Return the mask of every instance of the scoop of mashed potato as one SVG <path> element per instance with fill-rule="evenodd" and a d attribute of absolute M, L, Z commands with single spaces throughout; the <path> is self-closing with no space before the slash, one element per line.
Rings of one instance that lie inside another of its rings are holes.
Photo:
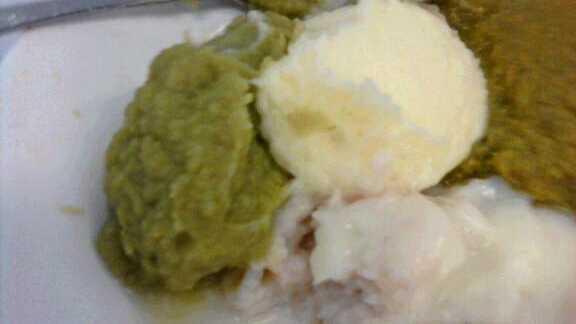
<path fill-rule="evenodd" d="M 421 5 L 395 0 L 362 0 L 359 4 L 324 13 L 304 21 L 299 38 L 289 47 L 289 54 L 267 69 L 255 82 L 259 86 L 258 108 L 262 116 L 263 132 L 271 144 L 273 153 L 279 162 L 305 184 L 308 191 L 325 194 L 336 191 L 349 195 L 419 190 L 432 186 L 467 156 L 471 146 L 483 133 L 487 108 L 485 82 L 477 61 L 439 14 Z"/>
<path fill-rule="evenodd" d="M 239 291 L 235 291 L 229 299 L 240 312 L 241 323 L 256 323 L 259 318 L 271 319 L 269 323 L 384 324 L 438 324 L 468 323 L 472 324 L 503 323 L 509 324 L 576 323 L 576 223 L 572 216 L 558 211 L 533 206 L 529 198 L 514 191 L 499 178 L 472 181 L 467 186 L 401 195 L 390 194 L 347 202 L 334 197 L 319 207 L 318 202 L 296 192 L 278 215 L 275 246 L 264 262 L 253 265 L 246 275 Z"/>
<path fill-rule="evenodd" d="M 326 323 L 573 323 L 576 282 L 576 223 L 566 215 L 550 210 L 532 207 L 529 199 L 513 191 L 499 180 L 475 180 L 467 186 L 456 188 L 432 197 L 416 194 L 367 199 L 346 205 L 336 203 L 316 211 L 313 216 L 317 226 L 315 234 L 317 244 L 310 259 L 313 279 L 320 296 L 321 313 Z M 356 287 L 360 292 L 352 293 L 351 287 Z"/>

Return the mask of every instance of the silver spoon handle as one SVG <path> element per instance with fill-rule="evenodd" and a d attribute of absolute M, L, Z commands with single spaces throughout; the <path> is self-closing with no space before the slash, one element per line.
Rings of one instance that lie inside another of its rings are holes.
<path fill-rule="evenodd" d="M 176 0 L 51 0 L 42 2 L 4 7 L 0 7 L 0 33 L 14 28 L 31 25 L 37 23 L 76 14 L 88 13 L 106 9 L 112 9 L 122 7 L 140 6 L 143 5 L 173 2 Z"/>

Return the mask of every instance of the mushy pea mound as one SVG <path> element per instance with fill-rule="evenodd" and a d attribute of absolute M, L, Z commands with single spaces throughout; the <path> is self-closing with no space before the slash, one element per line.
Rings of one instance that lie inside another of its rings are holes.
<path fill-rule="evenodd" d="M 576 1 L 568 0 L 436 0 L 452 25 L 458 29 L 464 41 L 480 58 L 487 78 L 490 95 L 491 115 L 486 138 L 476 146 L 471 157 L 445 179 L 448 184 L 460 182 L 475 177 L 483 177 L 495 174 L 500 175 L 516 188 L 527 192 L 538 202 L 569 209 L 576 210 Z"/>
<path fill-rule="evenodd" d="M 153 62 L 148 79 L 127 109 L 123 127 L 115 136 L 108 150 L 106 189 L 112 213 L 98 240 L 98 250 L 114 274 L 131 286 L 159 289 L 175 292 L 193 290 L 202 280 L 215 274 L 246 267 L 250 262 L 264 256 L 267 251 L 272 232 L 273 214 L 286 198 L 287 174 L 275 163 L 255 128 L 257 117 L 252 106 L 254 95 L 249 81 L 257 76 L 264 61 L 278 58 L 284 54 L 293 30 L 292 21 L 274 14 L 263 15 L 252 13 L 232 24 L 225 34 L 202 46 L 183 44 L 164 51 Z"/>

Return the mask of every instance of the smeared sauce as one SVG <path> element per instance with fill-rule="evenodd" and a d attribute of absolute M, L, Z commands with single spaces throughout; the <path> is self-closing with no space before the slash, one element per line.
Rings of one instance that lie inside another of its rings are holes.
<path fill-rule="evenodd" d="M 569 0 L 508 0 L 436 0 L 452 26 L 456 28 L 465 42 L 480 59 L 487 79 L 490 95 L 491 115 L 486 136 L 475 148 L 470 157 L 444 180 L 444 184 L 455 184 L 477 177 L 485 177 L 495 174 L 500 175 L 515 188 L 529 194 L 536 202 L 576 211 L 576 72 L 576 2 Z"/>

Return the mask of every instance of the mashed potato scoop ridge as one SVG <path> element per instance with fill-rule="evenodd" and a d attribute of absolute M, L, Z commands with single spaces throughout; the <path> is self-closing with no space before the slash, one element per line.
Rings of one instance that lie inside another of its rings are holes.
<path fill-rule="evenodd" d="M 315 16 L 305 21 L 298 39 L 290 46 L 288 55 L 267 69 L 255 82 L 259 86 L 258 108 L 263 118 L 263 130 L 279 163 L 301 180 L 311 192 L 327 194 L 337 190 L 345 195 L 374 194 L 383 192 L 422 190 L 435 184 L 468 155 L 471 146 L 483 133 L 486 116 L 486 97 L 485 82 L 477 61 L 439 14 L 418 4 L 393 0 L 363 0 L 358 4 Z"/>

